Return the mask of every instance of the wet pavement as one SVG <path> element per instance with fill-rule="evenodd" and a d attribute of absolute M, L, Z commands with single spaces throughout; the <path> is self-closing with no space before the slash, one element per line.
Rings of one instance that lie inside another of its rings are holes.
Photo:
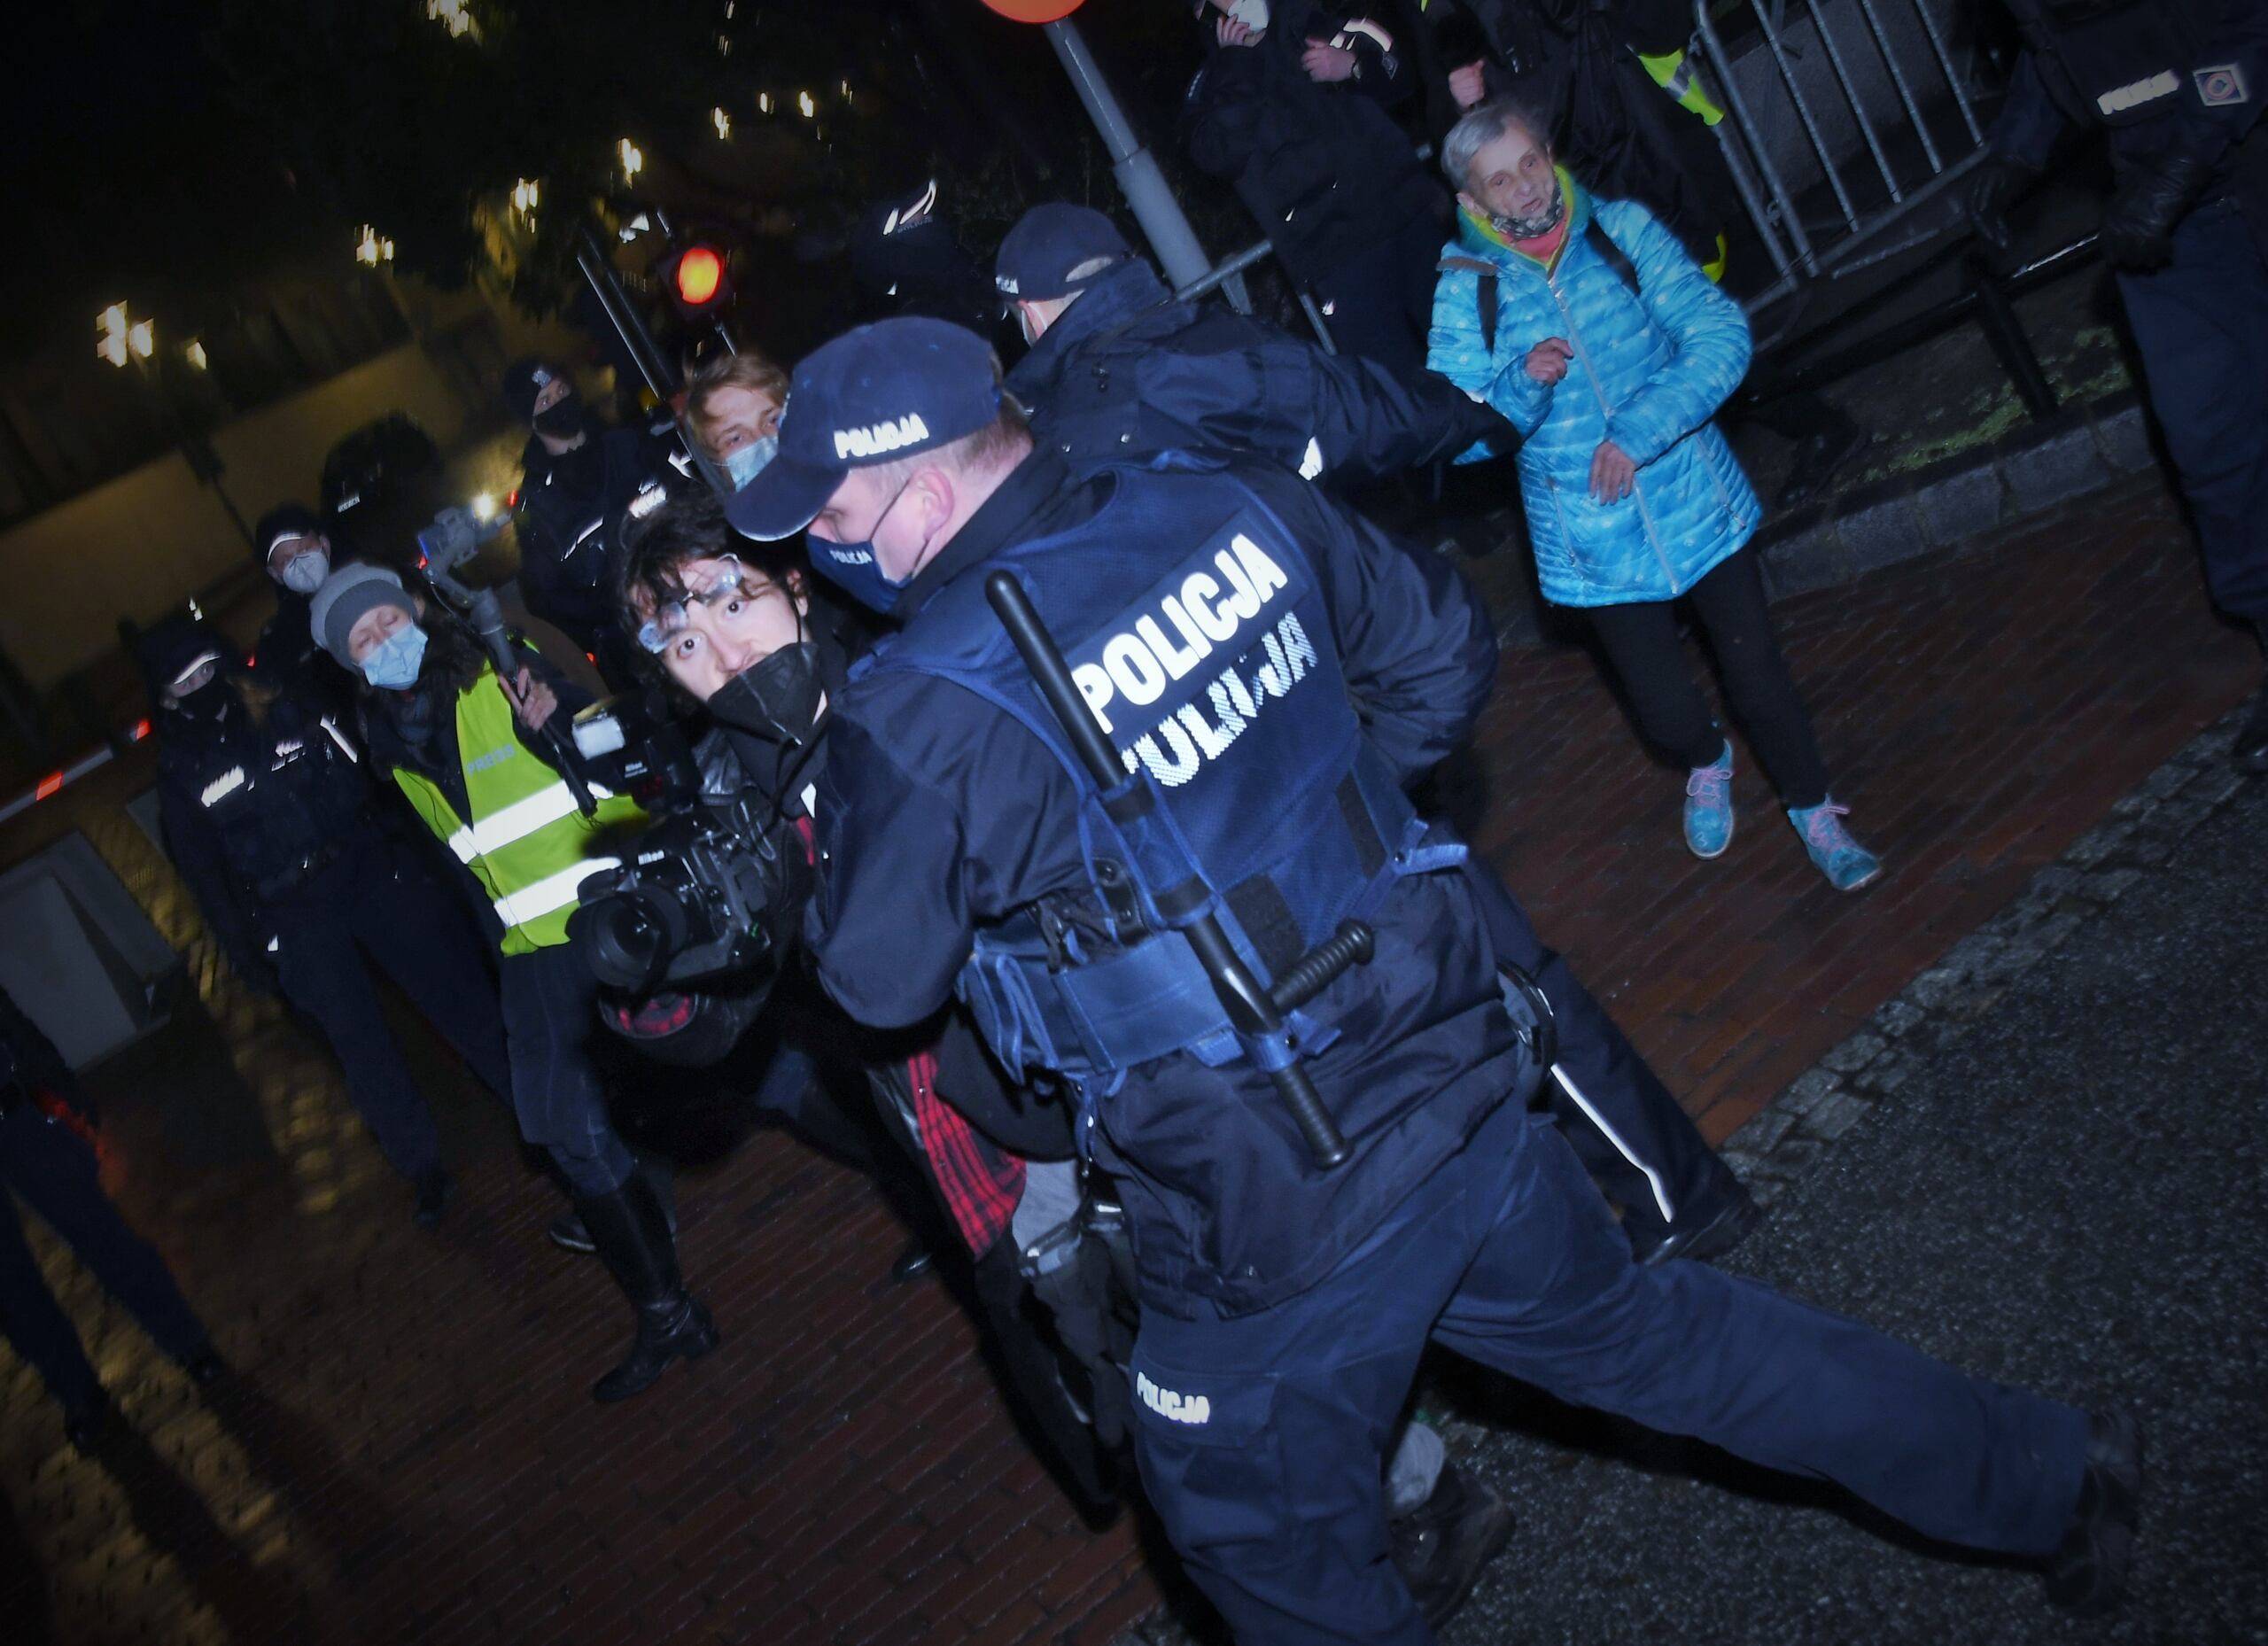
<path fill-rule="evenodd" d="M 228 974 L 151 841 L 118 808 L 148 771 L 130 759 L 0 835 L 0 861 L 61 827 L 82 829 L 187 959 L 175 1023 L 97 1073 L 109 1130 L 104 1178 L 172 1263 L 239 1377 L 203 1401 L 50 1243 L 39 1249 L 128 1421 L 96 1458 L 75 1456 L 29 1370 L 0 1360 L 0 1639 L 55 1642 L 548 1641 L 1107 1642 L 1155 1609 L 1161 1592 L 1135 1525 L 1089 1533 L 1015 1439 L 947 1288 L 882 1284 L 903 1231 L 860 1179 L 726 1112 L 691 1119 L 703 1145 L 681 1182 L 686 1271 L 716 1308 L 725 1349 L 621 1409 L 594 1407 L 585 1390 L 628 1337 L 628 1316 L 594 1267 L 543 1239 L 557 1196 L 523 1159 L 506 1117 L 414 1021 L 401 1020 L 464 1188 L 439 1233 L 420 1234 L 319 1045 Z M 2151 480 L 1966 548 L 1777 609 L 1852 823 L 1890 864 L 1878 889 L 1840 897 L 1812 871 L 1743 752 L 1742 831 L 1726 858 L 1697 865 L 1677 844 L 1678 776 L 1650 763 L 1580 648 L 1508 653 L 1498 697 L 1444 796 L 1713 1137 L 1723 1137 L 1826 1053 L 2249 690 L 2259 667 L 2248 643 L 2209 616 L 2178 511 Z M 2245 1126 L 2262 1085 L 2247 1043 L 2218 1028 L 2259 992 L 2258 907 L 2240 882 L 2261 846 L 2256 795 L 2208 884 L 2121 905 L 2106 921 L 2158 920 L 2085 957 L 2089 982 L 1960 1050 L 1783 1204 L 1743 1263 L 1994 1374 L 2140 1404 L 2185 1488 L 2150 1551 L 2141 1604 L 2106 1638 L 2218 1640 L 2262 1611 L 2229 1528 L 2259 1506 L 2257 1328 L 2259 1157 Z M 1473 1418 L 1534 1425 L 1533 1404 L 1453 1382 L 1440 1396 L 1459 1448 L 1520 1497 L 1528 1526 L 1459 1639 L 1771 1639 L 2045 1637 L 2028 1579 L 1921 1561 L 1815 1506 L 1789 1511 L 1685 1476 L 1682 1456 L 1635 1472 L 1519 1426 L 1483 1441 Z M 2199 1025 L 2149 1033 L 2142 973 L 2204 1013 Z M 628 1098 L 664 1111 L 682 1083 L 656 1074 Z"/>

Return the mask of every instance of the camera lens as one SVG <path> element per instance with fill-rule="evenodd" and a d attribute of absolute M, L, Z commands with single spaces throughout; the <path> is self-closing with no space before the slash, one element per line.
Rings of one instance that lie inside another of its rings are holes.
<path fill-rule="evenodd" d="M 592 973 L 604 984 L 632 990 L 648 990 L 661 980 L 670 958 L 685 946 L 688 925 L 684 909 L 674 898 L 641 889 L 600 897 L 584 905 L 569 919 L 569 936 L 584 951 Z"/>

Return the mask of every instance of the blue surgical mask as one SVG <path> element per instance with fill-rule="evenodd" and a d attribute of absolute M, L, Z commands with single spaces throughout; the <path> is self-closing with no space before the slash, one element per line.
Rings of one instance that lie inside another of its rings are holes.
<path fill-rule="evenodd" d="M 747 485 L 777 454 L 779 445 L 778 436 L 774 434 L 765 436 L 737 448 L 725 456 L 722 465 L 735 491 Z"/>
<path fill-rule="evenodd" d="M 392 689 L 403 689 L 414 685 L 418 679 L 428 639 L 421 626 L 410 623 L 387 635 L 364 659 L 361 668 L 371 686 Z"/>
<path fill-rule="evenodd" d="M 299 554 L 286 563 L 280 574 L 280 580 L 285 587 L 298 593 L 311 595 L 320 588 L 330 574 L 330 556 L 325 550 L 310 550 Z"/>
<path fill-rule="evenodd" d="M 895 606 L 905 582 L 893 580 L 882 572 L 871 540 L 857 542 L 829 540 L 807 533 L 806 543 L 813 570 L 833 582 L 862 604 L 880 613 L 889 614 Z M 872 530 L 878 531 L 911 484 L 912 476 L 878 516 Z"/>

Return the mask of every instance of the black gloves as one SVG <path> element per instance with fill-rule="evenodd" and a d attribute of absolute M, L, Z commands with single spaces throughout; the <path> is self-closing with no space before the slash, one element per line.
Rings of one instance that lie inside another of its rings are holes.
<path fill-rule="evenodd" d="M 1998 267 L 2006 266 L 2013 254 L 2012 231 L 2005 215 L 2007 207 L 2039 175 L 2037 167 L 2008 156 L 1990 152 L 1973 170 L 1962 198 L 1963 211 L 1988 261 Z"/>
<path fill-rule="evenodd" d="M 2117 182 L 2105 213 L 2101 238 L 2103 254 L 2116 268 L 2142 272 L 2163 267 L 2172 259 L 2172 232 L 2202 190 L 2211 166 L 2198 150 L 2177 148 L 2146 157 L 2117 159 Z"/>

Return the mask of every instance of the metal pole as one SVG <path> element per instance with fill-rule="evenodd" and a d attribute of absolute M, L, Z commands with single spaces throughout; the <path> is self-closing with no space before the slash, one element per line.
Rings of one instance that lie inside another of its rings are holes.
<path fill-rule="evenodd" d="M 1211 272 L 1211 261 L 1169 188 L 1155 159 L 1141 144 L 1075 23 L 1066 18 L 1043 26 L 1081 101 L 1103 139 L 1122 191 L 1157 256 L 1170 285 L 1180 289 L 1200 280 Z M 1233 308 L 1249 314 L 1252 302 L 1239 275 L 1221 283 Z"/>

